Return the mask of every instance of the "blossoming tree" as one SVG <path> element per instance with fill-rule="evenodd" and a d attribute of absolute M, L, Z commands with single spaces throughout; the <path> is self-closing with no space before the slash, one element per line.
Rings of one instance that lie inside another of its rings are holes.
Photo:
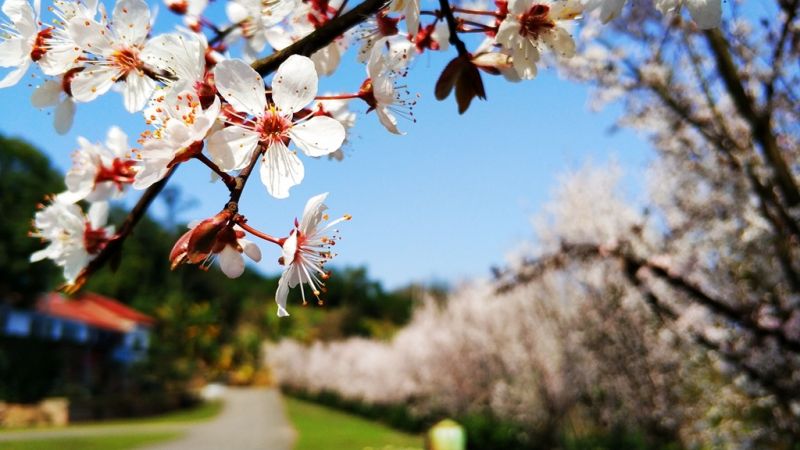
<path fill-rule="evenodd" d="M 534 78 L 545 57 L 564 60 L 576 54 L 570 24 L 595 9 L 603 22 L 617 16 L 625 3 L 617 0 L 498 0 L 490 7 L 470 8 L 443 0 L 428 5 L 417 0 L 367 0 L 352 7 L 347 0 L 230 0 L 225 6 L 228 24 L 214 23 L 204 15 L 206 0 L 165 0 L 169 10 L 183 17 L 185 28 L 153 36 L 151 7 L 143 0 L 120 0 L 108 8 L 95 0 L 56 0 L 43 11 L 39 0 L 4 0 L 2 10 L 7 17 L 0 44 L 1 87 L 14 85 L 35 65 L 47 78 L 32 94 L 35 107 L 55 107 L 55 130 L 69 130 L 76 107 L 106 94 L 113 88 L 121 91 L 125 110 L 143 114 L 151 129 L 143 130 L 135 148 L 121 131 L 112 127 L 104 145 L 81 139 L 66 180 L 67 191 L 54 196 L 35 218 L 35 236 L 48 243 L 31 260 L 50 259 L 63 268 L 69 293 L 78 290 L 94 272 L 118 256 L 123 242 L 180 165 L 194 161 L 205 165 L 230 196 L 217 215 L 198 221 L 177 241 L 170 256 L 173 266 L 192 263 L 206 268 L 216 259 L 225 274 L 234 278 L 244 271 L 244 255 L 257 262 L 262 256 L 256 241 L 281 246 L 285 269 L 277 296 L 279 315 L 285 315 L 289 289 L 299 285 L 305 303 L 304 284 L 319 299 L 327 275 L 323 264 L 334 256 L 330 248 L 336 238 L 332 227 L 349 216 L 326 223 L 325 194 L 312 198 L 288 236 L 276 237 L 253 226 L 238 202 L 256 168 L 269 196 L 283 200 L 304 178 L 303 159 L 337 154 L 353 122 L 349 107 L 361 101 L 391 133 L 402 134 L 398 121 L 414 103 L 398 85 L 415 56 L 426 51 L 455 51 L 456 57 L 444 68 L 435 88 L 436 97 L 443 100 L 454 90 L 460 113 L 466 110 L 474 97 L 486 98 L 480 74 L 501 75 L 513 81 Z M 341 94 L 318 96 L 318 79 L 334 72 L 349 46 L 358 47 L 356 58 L 365 64 L 365 77 L 343 87 Z M 123 195 L 130 187 L 145 191 L 124 222 L 112 228 L 105 224 L 105 202 Z M 720 0 L 686 0 L 686 6 L 699 28 L 713 28 L 720 22 Z M 684 2 L 656 0 L 656 7 L 673 15 Z M 75 203 L 81 201 L 92 204 L 86 216 Z M 238 41 L 244 44 L 240 56 L 229 51 Z"/>

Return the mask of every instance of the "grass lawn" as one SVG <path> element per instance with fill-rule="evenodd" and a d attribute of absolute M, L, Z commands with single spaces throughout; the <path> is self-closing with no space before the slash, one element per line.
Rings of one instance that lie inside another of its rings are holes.
<path fill-rule="evenodd" d="M 158 432 L 154 433 L 123 434 L 103 436 L 69 437 L 46 439 L 37 439 L 2 442 L 0 446 L 4 450 L 128 450 L 177 438 L 182 433 L 176 432 Z"/>
<path fill-rule="evenodd" d="M 205 403 L 193 408 L 168 413 L 156 416 L 77 424 L 59 428 L 2 429 L 4 436 L 12 436 L 14 432 L 39 431 L 46 434 L 50 432 L 57 433 L 68 432 L 69 436 L 42 436 L 0 441 L 0 449 L 5 450 L 128 450 L 175 439 L 181 436 L 186 425 L 211 419 L 221 412 L 223 405 L 221 401 Z"/>
<path fill-rule="evenodd" d="M 423 449 L 423 438 L 393 430 L 384 425 L 331 409 L 288 397 L 284 397 L 289 418 L 298 433 L 298 441 L 294 450 L 361 450 L 365 449 L 380 450 Z"/>

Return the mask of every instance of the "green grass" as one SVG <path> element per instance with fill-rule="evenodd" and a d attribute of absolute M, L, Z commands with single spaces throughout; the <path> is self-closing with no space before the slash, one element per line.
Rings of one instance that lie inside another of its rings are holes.
<path fill-rule="evenodd" d="M 379 450 L 422 449 L 423 445 L 422 437 L 399 432 L 378 423 L 367 420 L 345 413 L 292 398 L 284 397 L 289 417 L 298 433 L 298 441 L 294 450 L 357 450 L 370 449 Z"/>
<path fill-rule="evenodd" d="M 222 401 L 213 401 L 205 402 L 195 407 L 176 411 L 156 416 L 144 417 L 127 420 L 101 422 L 100 424 L 131 423 L 177 423 L 194 422 L 207 420 L 216 416 L 221 412 L 223 405 Z"/>
<path fill-rule="evenodd" d="M 96 436 L 42 439 L 12 441 L 0 443 L 3 450 L 128 450 L 177 438 L 182 433 L 174 432 L 154 432 L 150 433 L 124 434 L 102 436 Z"/>

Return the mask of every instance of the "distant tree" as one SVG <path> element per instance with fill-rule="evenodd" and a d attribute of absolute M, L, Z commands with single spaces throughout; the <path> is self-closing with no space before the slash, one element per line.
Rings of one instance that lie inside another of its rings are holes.
<path fill-rule="evenodd" d="M 38 204 L 42 201 L 45 195 L 63 190 L 64 186 L 61 174 L 52 167 L 47 157 L 30 145 L 21 140 L 0 136 L 0 210 L 3 216 L 0 222 L 0 301 L 15 305 L 31 304 L 38 293 L 52 289 L 60 280 L 59 270 L 50 264 L 30 265 L 29 256 L 41 247 L 37 241 L 28 237 L 31 227 L 31 220 Z"/>

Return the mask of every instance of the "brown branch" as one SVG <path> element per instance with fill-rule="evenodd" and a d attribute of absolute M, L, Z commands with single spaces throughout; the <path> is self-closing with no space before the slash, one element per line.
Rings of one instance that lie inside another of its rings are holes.
<path fill-rule="evenodd" d="M 789 206 L 800 204 L 800 191 L 789 168 L 780 151 L 776 138 L 771 129 L 771 117 L 768 110 L 763 113 L 757 111 L 753 100 L 747 93 L 740 79 L 733 59 L 724 38 L 718 29 L 705 31 L 705 35 L 716 61 L 720 75 L 740 114 L 749 123 L 753 137 L 760 144 L 766 160 L 773 170 L 777 185 Z"/>
<path fill-rule="evenodd" d="M 448 1 L 449 0 L 439 0 L 440 8 L 443 15 L 447 23 L 449 32 L 449 42 L 456 47 L 459 55 L 465 58 L 469 58 L 469 53 L 463 41 L 458 36 L 458 21 L 454 16 L 453 11 Z"/>
<path fill-rule="evenodd" d="M 107 243 L 97 256 L 91 261 L 87 265 L 79 274 L 74 283 L 61 286 L 59 289 L 68 294 L 73 294 L 81 289 L 92 275 L 114 258 L 119 256 L 122 249 L 122 245 L 128 236 L 132 234 L 134 228 L 145 214 L 150 205 L 166 185 L 178 166 L 177 165 L 172 167 L 162 179 L 149 187 L 142 195 L 137 203 L 128 215 L 118 231 Z"/>
<path fill-rule="evenodd" d="M 225 207 L 235 215 L 238 213 L 238 203 L 243 192 L 245 186 L 253 170 L 264 150 L 260 145 L 258 151 L 254 151 L 249 163 L 245 168 L 240 171 L 239 175 L 234 178 L 234 187 L 231 191 L 229 200 Z"/>
<path fill-rule="evenodd" d="M 638 274 L 640 270 L 644 269 L 665 282 L 674 289 L 684 293 L 697 303 L 707 308 L 717 315 L 747 330 L 760 338 L 774 338 L 778 344 L 800 355 L 800 342 L 787 336 L 782 329 L 765 328 L 752 318 L 749 312 L 739 310 L 714 297 L 689 280 L 650 260 L 640 258 L 629 253 L 620 247 L 606 247 L 595 244 L 577 244 L 563 243 L 560 251 L 525 263 L 524 269 L 512 274 L 500 283 L 498 292 L 504 292 L 537 279 L 550 270 L 561 268 L 572 262 L 581 262 L 598 258 L 613 258 L 622 262 L 625 272 Z"/>
<path fill-rule="evenodd" d="M 329 21 L 309 35 L 287 47 L 266 57 L 253 62 L 252 66 L 260 75 L 265 76 L 275 71 L 282 62 L 292 55 L 300 55 L 309 56 L 328 45 L 349 29 L 363 22 L 370 16 L 376 13 L 387 5 L 387 0 L 366 0 L 347 12 Z"/>

